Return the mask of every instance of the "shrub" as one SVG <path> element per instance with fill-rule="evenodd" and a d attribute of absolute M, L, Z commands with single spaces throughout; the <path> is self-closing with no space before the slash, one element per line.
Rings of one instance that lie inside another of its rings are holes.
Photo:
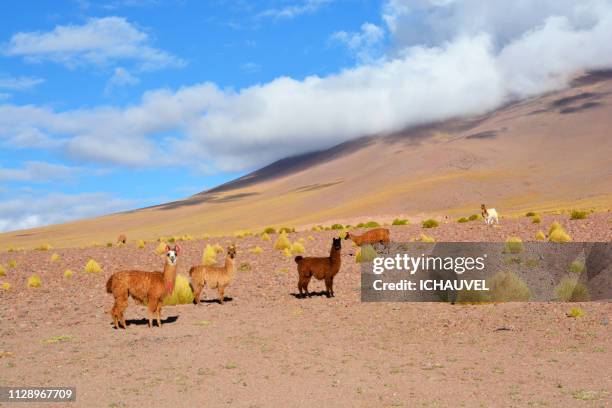
<path fill-rule="evenodd" d="M 9 260 L 8 264 L 9 268 L 16 268 L 17 264 L 16 260 L 12 259 L 14 260 Z"/>
<path fill-rule="evenodd" d="M 64 277 L 69 278 L 71 278 L 73 275 L 73 271 L 69 269 L 66 269 L 64 272 Z"/>
<path fill-rule="evenodd" d="M 437 221 L 433 219 L 427 219 L 422 222 L 422 227 L 425 228 L 431 228 L 438 227 L 439 225 L 438 221 Z"/>
<path fill-rule="evenodd" d="M 236 238 L 244 238 L 252 235 L 252 233 L 250 231 L 246 230 L 240 230 L 242 231 L 238 231 L 234 234 Z"/>
<path fill-rule="evenodd" d="M 279 233 L 291 233 L 295 232 L 295 228 L 293 227 L 282 227 L 279 229 Z"/>
<path fill-rule="evenodd" d="M 517 237 L 508 237 L 506 241 L 506 243 L 505 248 L 507 253 L 517 254 L 523 252 L 524 250 L 524 246 L 522 241 L 521 238 Z"/>
<path fill-rule="evenodd" d="M 271 239 L 270 235 L 268 233 L 264 232 L 261 236 L 261 239 L 265 241 L 270 241 Z"/>
<path fill-rule="evenodd" d="M 319 225 L 315 226 L 314 226 L 310 229 L 314 232 L 319 232 L 323 230 L 323 227 Z"/>
<path fill-rule="evenodd" d="M 223 247 L 217 243 L 213 245 L 213 247 L 217 254 L 218 253 L 223 253 L 224 251 Z"/>
<path fill-rule="evenodd" d="M 248 250 L 250 251 L 248 252 L 255 254 L 260 254 L 264 251 L 263 250 L 261 247 L 257 246 Z"/>
<path fill-rule="evenodd" d="M 573 307 L 567 314 L 568 317 L 578 318 L 584 316 L 584 313 L 582 309 L 577 307 Z"/>
<path fill-rule="evenodd" d="M 538 240 L 544 240 L 546 239 L 546 235 L 542 231 L 538 231 L 535 235 L 535 239 Z"/>
<path fill-rule="evenodd" d="M 216 257 L 217 251 L 215 247 L 208 244 L 207 244 L 204 249 L 202 259 L 202 264 L 207 266 L 216 264 Z"/>
<path fill-rule="evenodd" d="M 1 287 L 2 287 L 2 289 L 6 291 L 10 290 L 10 283 L 6 282 L 4 282 Z"/>
<path fill-rule="evenodd" d="M 532 222 L 533 224 L 537 224 L 541 223 L 541 219 L 539 215 L 535 215 L 534 217 L 533 215 Z"/>
<path fill-rule="evenodd" d="M 314 241 L 314 237 L 310 235 L 307 237 L 308 242 L 309 241 Z"/>
<path fill-rule="evenodd" d="M 555 289 L 556 294 L 558 299 L 565 302 L 581 302 L 590 300 L 590 295 L 587 287 L 581 283 L 579 283 L 577 277 L 564 277 Z"/>
<path fill-rule="evenodd" d="M 582 274 L 583 273 L 585 269 L 585 265 L 583 262 L 576 260 L 570 264 L 570 272 L 574 273 L 578 275 Z"/>
<path fill-rule="evenodd" d="M 167 242 L 172 243 L 176 242 L 177 238 L 174 236 L 167 238 Z"/>
<path fill-rule="evenodd" d="M 42 286 L 42 282 L 40 277 L 36 274 L 34 274 L 30 276 L 27 281 L 27 286 L 31 288 L 37 288 Z"/>
<path fill-rule="evenodd" d="M 246 272 L 251 271 L 251 265 L 247 262 L 242 262 L 238 268 L 238 271 L 242 272 Z"/>
<path fill-rule="evenodd" d="M 292 253 L 290 249 L 291 248 L 284 248 L 283 253 L 284 256 L 290 258 L 292 257 Z"/>
<path fill-rule="evenodd" d="M 374 221 L 370 220 L 372 221 L 369 221 L 364 224 L 363 225 L 364 228 L 375 228 L 380 227 L 380 224 L 378 222 Z"/>
<path fill-rule="evenodd" d="M 139 240 L 137 244 L 137 248 L 142 249 L 146 248 L 145 247 L 145 243 L 144 240 Z"/>
<path fill-rule="evenodd" d="M 462 217 L 458 219 L 457 222 L 460 223 L 464 223 L 469 222 L 469 219 L 465 217 Z"/>
<path fill-rule="evenodd" d="M 572 210 L 569 218 L 573 220 L 586 219 L 588 215 L 588 212 L 584 211 Z"/>
<path fill-rule="evenodd" d="M 6 274 L 5 268 L 1 265 L 0 266 L 0 277 L 3 276 L 7 275 Z"/>
<path fill-rule="evenodd" d="M 531 211 L 528 212 L 524 215 L 527 217 L 532 217 L 536 215 L 536 213 Z"/>
<path fill-rule="evenodd" d="M 10 252 L 14 252 L 16 251 L 15 247 L 11 246 L 10 245 L 7 249 L 7 252 L 12 253 Z"/>
<path fill-rule="evenodd" d="M 340 230 L 344 229 L 344 226 L 341 224 L 336 223 L 336 224 L 331 225 L 330 229 L 331 228 L 333 230 Z"/>
<path fill-rule="evenodd" d="M 468 217 L 469 221 L 474 221 L 482 217 L 480 216 L 482 215 L 476 214 L 472 214 L 472 215 Z"/>
<path fill-rule="evenodd" d="M 191 304 L 194 300 L 194 296 L 187 277 L 179 273 L 176 277 L 175 283 L 172 294 L 164 298 L 163 303 L 164 306 L 170 305 L 187 304 Z"/>
<path fill-rule="evenodd" d="M 113 243 L 111 242 L 107 242 L 106 246 L 110 248 L 114 247 L 113 246 Z"/>
<path fill-rule="evenodd" d="M 436 242 L 434 238 L 425 234 L 421 234 L 419 238 L 418 239 L 419 241 L 427 243 L 432 243 Z"/>
<path fill-rule="evenodd" d="M 34 249 L 41 251 L 47 251 L 53 248 L 52 247 L 50 244 L 46 243 L 44 243 Z"/>
<path fill-rule="evenodd" d="M 348 232 L 349 231 L 343 230 L 345 231 L 341 231 L 338 235 L 338 239 L 339 238 L 344 240 L 345 239 Z"/>
<path fill-rule="evenodd" d="M 305 251 L 305 249 L 303 245 L 299 242 L 294 242 L 291 247 L 291 252 L 294 254 L 303 254 Z"/>
<path fill-rule="evenodd" d="M 552 231 L 549 235 L 549 241 L 551 242 L 560 243 L 567 242 L 571 241 L 571 237 L 567 234 L 563 228 L 557 228 Z"/>
<path fill-rule="evenodd" d="M 265 234 L 274 234 L 276 233 L 276 229 L 273 227 L 266 227 L 263 232 Z"/>
<path fill-rule="evenodd" d="M 548 235 L 551 235 L 554 230 L 559 229 L 563 229 L 559 222 L 555 221 L 550 225 L 548 233 Z"/>
<path fill-rule="evenodd" d="M 288 238 L 285 232 L 281 232 L 279 236 L 274 244 L 274 248 L 278 250 L 290 249 L 291 247 L 291 243 Z"/>
<path fill-rule="evenodd" d="M 89 260 L 85 266 L 84 270 L 88 273 L 98 273 L 102 271 L 102 269 L 100 265 L 93 259 L 89 259 Z"/>
<path fill-rule="evenodd" d="M 161 241 L 156 248 L 155 251 L 158 255 L 162 255 L 166 253 L 166 246 L 167 246 L 166 242 L 162 241 Z"/>
<path fill-rule="evenodd" d="M 487 281 L 487 285 L 490 289 L 488 293 L 491 301 L 503 302 L 520 301 L 528 301 L 531 296 L 531 291 L 525 282 L 518 276 L 512 272 L 500 272 L 488 280 Z"/>
<path fill-rule="evenodd" d="M 206 233 L 201 236 L 203 240 L 208 240 L 210 238 L 210 234 Z"/>
<path fill-rule="evenodd" d="M 53 254 L 52 254 L 50 258 L 51 262 L 55 262 L 59 260 L 60 259 L 60 255 L 56 253 L 55 253 Z"/>
<path fill-rule="evenodd" d="M 356 262 L 361 263 L 367 262 L 371 262 L 373 259 L 377 257 L 377 253 L 373 246 L 369 244 L 366 244 L 357 250 L 356 257 Z"/>
<path fill-rule="evenodd" d="M 397 218 L 393 220 L 392 225 L 408 225 L 409 223 L 410 222 L 406 219 L 399 219 Z"/>

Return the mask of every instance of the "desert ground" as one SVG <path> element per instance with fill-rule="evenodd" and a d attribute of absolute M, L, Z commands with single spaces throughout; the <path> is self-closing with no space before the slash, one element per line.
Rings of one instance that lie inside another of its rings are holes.
<path fill-rule="evenodd" d="M 229 236 L 180 241 L 179 274 L 186 275 L 190 266 L 200 262 L 205 244 L 234 242 L 238 249 L 236 279 L 227 290 L 223 306 L 216 301 L 216 291 L 206 290 L 206 300 L 198 306 L 190 304 L 163 307 L 163 327 L 148 328 L 145 322 L 146 309 L 131 302 L 127 310 L 128 330 L 114 330 L 108 311 L 114 301 L 104 288 L 110 274 L 123 269 L 162 270 L 162 258 L 154 252 L 157 242 L 150 242 L 141 250 L 131 238 L 125 246 L 70 248 L 0 252 L 0 263 L 7 271 L 0 281 L 10 283 L 10 290 L 0 290 L 0 385 L 76 386 L 77 402 L 69 404 L 38 404 L 44 406 L 115 407 L 169 406 L 184 407 L 206 406 L 267 407 L 297 406 L 356 407 L 607 407 L 612 405 L 612 342 L 611 332 L 612 302 L 561 303 L 516 303 L 473 305 L 453 305 L 442 303 L 361 303 L 360 298 L 360 272 L 354 257 L 356 249 L 343 240 L 342 267 L 334 282 L 335 298 L 327 298 L 320 293 L 308 299 L 296 298 L 297 273 L 294 261 L 273 248 L 275 234 L 269 242 L 255 236 L 240 238 Z M 502 218 L 500 226 L 489 227 L 480 221 L 459 224 L 453 220 L 443 221 L 439 227 L 425 230 L 418 224 L 390 227 L 393 241 L 410 241 L 424 232 L 439 241 L 505 241 L 509 235 L 533 242 L 536 232 L 559 220 L 575 241 L 609 241 L 612 236 L 612 215 L 608 212 L 590 214 L 585 220 L 570 220 L 567 215 L 543 215 L 541 225 L 532 224 L 530 217 Z M 288 235 L 292 241 L 305 238 L 306 255 L 328 255 L 331 238 L 339 231 L 299 231 Z M 84 266 L 91 257 L 102 265 L 101 273 L 85 273 Z M 33 272 L 41 277 L 42 287 L 29 289 L 25 282 Z M 577 319 L 565 315 L 575 305 L 585 312 Z M 310 290 L 323 291 L 323 282 L 311 282 Z M 248 251 L 257 245 L 264 250 L 260 255 Z M 72 278 L 63 277 L 66 269 L 74 270 Z M 50 260 L 55 252 L 60 259 Z"/>

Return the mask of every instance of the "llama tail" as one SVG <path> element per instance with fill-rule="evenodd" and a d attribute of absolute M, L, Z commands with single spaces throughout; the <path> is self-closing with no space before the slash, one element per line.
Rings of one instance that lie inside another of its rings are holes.
<path fill-rule="evenodd" d="M 296 263 L 298 263 L 302 260 L 305 259 L 301 256 L 296 256 L 294 259 Z"/>
<path fill-rule="evenodd" d="M 113 275 L 111 275 L 107 281 L 106 286 L 106 290 L 108 294 L 112 293 L 112 285 Z"/>

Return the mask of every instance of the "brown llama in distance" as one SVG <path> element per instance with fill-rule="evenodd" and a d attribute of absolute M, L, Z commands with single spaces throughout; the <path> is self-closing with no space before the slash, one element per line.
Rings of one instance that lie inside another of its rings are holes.
<path fill-rule="evenodd" d="M 205 285 L 212 289 L 218 289 L 219 303 L 224 304 L 224 292 L 226 287 L 233 281 L 234 275 L 234 261 L 236 254 L 236 249 L 233 244 L 228 247 L 224 266 L 214 266 L 199 265 L 191 267 L 189 273 L 194 294 L 194 305 L 200 303 L 200 297 L 202 290 Z"/>
<path fill-rule="evenodd" d="M 341 265 L 341 238 L 333 238 L 332 244 L 329 257 L 308 257 L 296 256 L 295 259 L 299 276 L 298 279 L 298 289 L 301 296 L 309 296 L 308 287 L 312 275 L 318 280 L 325 280 L 326 292 L 327 297 L 334 297 L 333 284 L 333 279 L 340 269 Z"/>
<path fill-rule="evenodd" d="M 120 234 L 117 239 L 117 244 L 126 244 L 127 240 L 126 235 L 124 234 Z"/>
<path fill-rule="evenodd" d="M 358 246 L 365 244 L 376 244 L 374 243 L 389 244 L 390 242 L 390 231 L 385 228 L 376 228 L 367 231 L 360 235 L 348 232 L 346 234 L 345 239 L 350 239 Z"/>
<path fill-rule="evenodd" d="M 151 272 L 135 270 L 127 270 L 114 273 L 108 280 L 106 284 L 107 293 L 111 293 L 114 297 L 115 301 L 110 313 L 113 318 L 114 327 L 118 329 L 118 322 L 120 322 L 124 329 L 128 329 L 123 314 L 128 305 L 128 297 L 130 296 L 139 303 L 147 302 L 148 314 L 148 326 L 153 327 L 153 317 L 155 316 L 157 321 L 158 327 L 161 327 L 161 310 L 163 298 L 172 293 L 176 279 L 177 259 L 182 248 L 178 245 L 171 249 L 167 244 L 164 268 L 163 272 Z"/>

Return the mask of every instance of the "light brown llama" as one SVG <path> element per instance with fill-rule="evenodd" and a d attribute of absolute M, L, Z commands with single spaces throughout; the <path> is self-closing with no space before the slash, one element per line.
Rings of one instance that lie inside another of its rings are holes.
<path fill-rule="evenodd" d="M 194 293 L 194 303 L 197 305 L 200 301 L 200 297 L 202 290 L 205 285 L 212 289 L 218 288 L 219 301 L 222 305 L 224 302 L 224 294 L 225 288 L 234 280 L 234 261 L 236 254 L 236 249 L 233 244 L 228 247 L 224 266 L 213 266 L 199 265 L 191 267 L 189 273 Z"/>
<path fill-rule="evenodd" d="M 332 244 L 329 257 L 309 257 L 295 256 L 295 262 L 297 263 L 298 277 L 298 288 L 300 296 L 311 296 L 307 289 L 312 276 L 319 280 L 325 280 L 326 292 L 327 297 L 334 297 L 333 284 L 333 279 L 340 269 L 341 265 L 341 238 L 333 238 Z"/>
<path fill-rule="evenodd" d="M 163 272 L 151 272 L 135 270 L 127 270 L 114 273 L 108 280 L 106 284 L 107 293 L 113 294 L 115 302 L 110 312 L 115 328 L 118 328 L 118 322 L 120 322 L 124 329 L 128 329 L 124 318 L 124 312 L 128 305 L 128 297 L 130 296 L 139 303 L 147 302 L 148 314 L 148 324 L 151 328 L 153 324 L 153 318 L 155 315 L 157 321 L 158 327 L 161 327 L 161 309 L 164 297 L 172 293 L 176 279 L 177 259 L 182 248 L 178 245 L 171 249 L 167 244 L 164 268 Z"/>
<path fill-rule="evenodd" d="M 117 244 L 126 244 L 127 240 L 126 235 L 124 234 L 120 234 L 117 239 Z"/>
<path fill-rule="evenodd" d="M 346 234 L 345 239 L 350 239 L 358 246 L 365 244 L 376 244 L 374 243 L 388 244 L 390 241 L 390 231 L 385 228 L 376 228 L 367 231 L 361 235 L 356 234 L 348 232 Z"/>

